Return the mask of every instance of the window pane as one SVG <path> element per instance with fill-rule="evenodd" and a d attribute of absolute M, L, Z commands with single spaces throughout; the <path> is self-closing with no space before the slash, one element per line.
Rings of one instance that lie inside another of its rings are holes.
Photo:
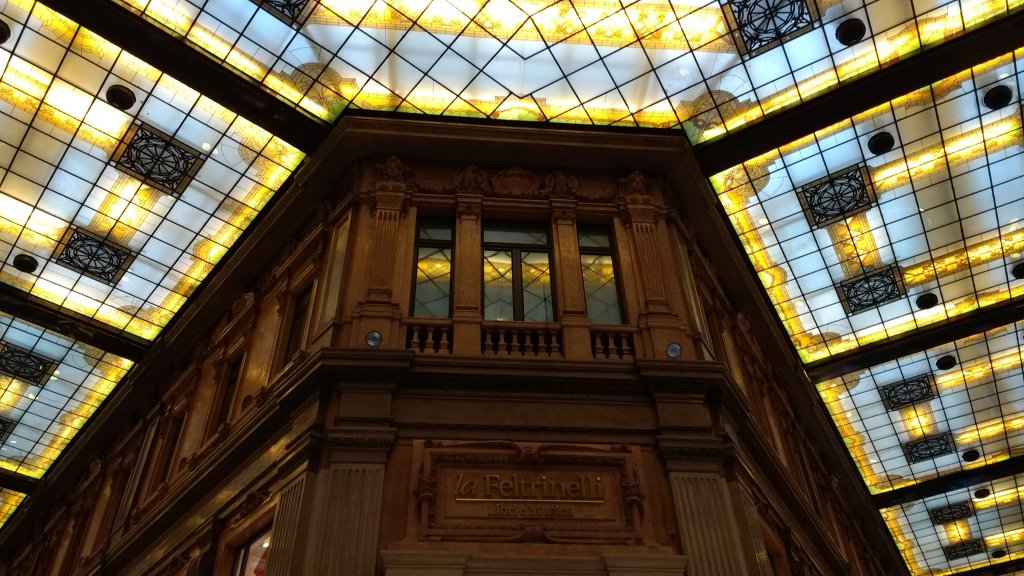
<path fill-rule="evenodd" d="M 417 275 L 414 300 L 414 316 L 423 317 L 448 317 L 450 310 L 451 278 L 451 260 L 452 250 L 448 248 L 438 248 L 420 247 L 417 264 Z"/>
<path fill-rule="evenodd" d="M 285 361 L 290 360 L 300 349 L 307 325 L 307 319 L 311 296 L 312 285 L 306 287 L 303 291 L 295 296 L 287 341 Z"/>
<path fill-rule="evenodd" d="M 484 244 L 504 244 L 524 246 L 536 246 L 547 247 L 548 243 L 547 238 L 547 234 L 542 230 L 526 230 L 511 228 L 488 228 L 484 230 L 483 237 Z"/>
<path fill-rule="evenodd" d="M 484 250 L 484 291 L 483 295 L 484 303 L 484 318 L 492 320 L 514 320 L 514 300 L 512 258 L 511 252 L 504 251 Z"/>
<path fill-rule="evenodd" d="M 266 573 L 267 563 L 271 539 L 273 530 L 269 529 L 249 542 L 240 550 L 237 558 L 233 575 L 236 576 L 264 576 Z"/>
<path fill-rule="evenodd" d="M 586 232 L 581 231 L 579 234 L 579 245 L 581 249 L 593 248 L 611 249 L 611 241 L 609 233 L 588 231 Z"/>
<path fill-rule="evenodd" d="M 611 255 L 594 255 L 582 254 L 581 260 L 588 315 L 591 321 L 596 324 L 616 324 L 621 323 L 621 315 L 614 275 L 613 261 Z M 584 238 L 581 234 L 581 245 Z"/>
<path fill-rule="evenodd" d="M 450 242 L 452 239 L 452 230 L 450 226 L 442 225 L 421 225 L 419 229 L 419 239 L 422 240 L 439 241 Z"/>
<path fill-rule="evenodd" d="M 549 255 L 543 252 L 522 252 L 523 314 L 523 319 L 527 321 L 544 322 L 553 322 L 553 299 L 552 301 Z"/>

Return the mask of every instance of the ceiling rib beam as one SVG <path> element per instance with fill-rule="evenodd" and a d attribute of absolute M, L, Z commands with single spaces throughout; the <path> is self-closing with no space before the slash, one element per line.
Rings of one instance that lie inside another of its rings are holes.
<path fill-rule="evenodd" d="M 1024 319 L 1024 299 L 1018 299 L 983 308 L 961 316 L 882 341 L 870 344 L 806 365 L 805 370 L 812 382 L 819 382 L 854 372 L 865 370 L 873 366 L 924 350 L 980 333 Z"/>
<path fill-rule="evenodd" d="M 1024 472 L 1024 455 L 1014 457 L 977 468 L 965 469 L 917 483 L 913 485 L 878 494 L 872 495 L 872 500 L 878 508 L 886 508 L 918 500 L 952 491 L 1011 476 Z"/>
<path fill-rule="evenodd" d="M 1014 560 L 977 568 L 961 572 L 956 572 L 957 576 L 1004 576 L 1009 575 L 1024 569 L 1024 558 L 1020 558 Z"/>
<path fill-rule="evenodd" d="M 30 494 L 38 484 L 39 480 L 20 474 L 6 470 L 0 469 L 0 488 L 7 489 L 21 493 Z"/>
<path fill-rule="evenodd" d="M 110 327 L 73 312 L 60 308 L 6 284 L 0 284 L 0 311 L 10 315 L 72 338 L 84 343 L 133 361 L 140 361 L 150 347 L 150 343 L 142 339 L 127 333 L 118 331 Z"/>
<path fill-rule="evenodd" d="M 236 73 L 196 48 L 191 47 L 184 41 L 111 1 L 57 0 L 45 0 L 46 5 L 117 45 L 236 113 L 255 123 L 308 154 L 315 150 L 326 138 L 330 127 L 284 102 L 256 83 Z"/>
<path fill-rule="evenodd" d="M 695 146 L 694 152 L 704 173 L 712 175 L 881 104 L 1024 46 L 1024 11 L 1017 11 L 951 40 L 925 49 L 919 53 L 857 79 L 843 83 L 833 90 L 794 107 L 781 111 L 712 142 Z"/>

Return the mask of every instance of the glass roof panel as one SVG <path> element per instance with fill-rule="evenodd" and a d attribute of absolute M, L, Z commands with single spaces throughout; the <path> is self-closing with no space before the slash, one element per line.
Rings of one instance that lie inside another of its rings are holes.
<path fill-rule="evenodd" d="M 1018 50 L 881 105 L 713 176 L 711 180 L 743 246 L 803 361 L 811 362 L 1024 294 L 1024 266 L 1020 265 L 1024 241 L 1024 202 L 1019 191 L 1024 179 L 1024 152 L 1019 94 L 1024 83 L 1024 50 Z"/>
<path fill-rule="evenodd" d="M 0 488 L 0 528 L 6 522 L 25 498 L 25 494 L 4 488 Z"/>
<path fill-rule="evenodd" d="M 0 441 L 0 468 L 35 478 L 41 477 L 107 396 L 111 393 L 131 366 L 131 361 L 10 316 L 0 312 Z M 12 500 L 0 500 L 0 514 L 5 510 L 4 505 L 13 506 Z"/>
<path fill-rule="evenodd" d="M 1024 370 L 1022 366 L 1024 325 L 1022 321 L 959 340 L 820 383 L 817 387 L 841 435 L 870 491 L 876 494 L 960 470 L 975 468 L 1024 453 Z"/>
<path fill-rule="evenodd" d="M 0 14 L 11 25 L 12 35 L 0 51 L 0 281 L 131 334 L 150 340 L 157 335 L 301 161 L 303 155 L 285 142 L 60 15 L 31 0 L 0 0 Z M 30 273 L 14 267 L 14 258 L 23 254 L 34 256 L 38 267 Z M 124 111 L 112 105 L 111 87 L 117 85 L 130 89 L 119 94 L 128 99 Z"/>
<path fill-rule="evenodd" d="M 694 144 L 715 137 L 912 54 L 924 46 L 943 41 L 1020 5 L 1024 0 L 878 0 L 872 3 L 861 0 L 732 0 L 723 3 L 700 0 L 586 0 L 187 0 L 118 0 L 318 118 L 333 120 L 347 107 L 417 113 L 572 123 L 672 128 L 683 127 Z"/>
<path fill-rule="evenodd" d="M 1021 506 L 1021 498 L 1024 494 L 1024 475 L 1016 475 L 978 484 L 881 510 L 882 515 L 899 546 L 911 573 L 937 575 L 953 574 L 992 565 L 997 565 L 1024 557 L 1024 511 Z"/>

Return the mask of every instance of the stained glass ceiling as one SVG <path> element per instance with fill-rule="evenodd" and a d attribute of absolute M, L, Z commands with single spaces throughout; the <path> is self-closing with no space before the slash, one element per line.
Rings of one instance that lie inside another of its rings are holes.
<path fill-rule="evenodd" d="M 869 490 L 877 494 L 967 469 L 974 469 L 1024 453 L 1024 322 L 1017 322 L 820 383 L 818 389 Z M 1024 525 L 1019 498 L 1024 491 L 1013 477 L 884 509 L 882 515 L 913 574 L 944 574 L 986 564 L 991 560 L 1024 558 Z M 971 508 L 961 516 L 937 518 L 934 509 L 959 504 Z"/>
<path fill-rule="evenodd" d="M 331 121 L 347 108 L 552 122 L 684 129 L 693 144 L 711 139 L 905 57 L 925 47 L 957 35 L 1020 5 L 1023 0 L 877 0 L 796 0 L 768 4 L 754 0 L 732 0 L 724 3 L 690 0 L 117 0 L 312 115 Z"/>
<path fill-rule="evenodd" d="M 913 574 L 952 574 L 985 566 L 996 565 L 1024 557 L 1024 514 L 1021 507 L 1021 498 L 1024 494 L 1024 476 L 1018 475 L 996 479 L 885 509 L 881 511 Z"/>
<path fill-rule="evenodd" d="M 808 363 L 1006 300 L 1024 292 L 1024 266 L 1019 265 L 1024 242 L 1024 200 L 1020 193 L 1024 171 L 1020 99 L 1024 51 L 1019 50 L 942 80 L 715 175 L 711 179 L 730 220 L 802 359 Z"/>
<path fill-rule="evenodd" d="M 151 341 L 158 334 L 303 158 L 300 152 L 261 128 L 42 5 L 28 0 L 0 0 L 0 13 L 11 29 L 11 37 L 0 46 L 0 245 L 0 281 L 125 332 Z M 27 256 L 35 257 L 35 265 L 23 265 Z"/>

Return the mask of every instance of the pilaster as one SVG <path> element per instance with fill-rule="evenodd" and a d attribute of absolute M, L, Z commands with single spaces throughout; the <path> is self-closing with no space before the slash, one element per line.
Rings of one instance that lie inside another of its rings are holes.
<path fill-rule="evenodd" d="M 457 355 L 480 355 L 480 349 L 482 314 L 481 302 L 482 270 L 481 218 L 482 194 L 478 191 L 457 194 L 457 217 L 455 239 L 454 277 L 458 279 L 453 286 L 453 353 Z"/>

